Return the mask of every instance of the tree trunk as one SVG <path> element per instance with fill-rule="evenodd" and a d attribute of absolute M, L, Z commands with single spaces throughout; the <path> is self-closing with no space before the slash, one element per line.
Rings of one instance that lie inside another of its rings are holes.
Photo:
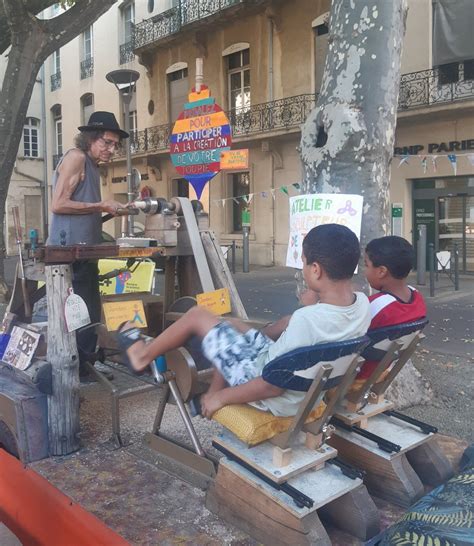
<path fill-rule="evenodd" d="M 33 0 L 29 3 L 12 0 L 0 0 L 0 29 L 5 29 L 8 25 L 9 35 L 3 33 L 0 39 L 0 51 L 4 51 L 8 43 L 11 42 L 7 65 L 0 93 L 0 225 L 4 226 L 5 206 L 11 176 L 16 159 L 29 103 L 39 69 L 48 56 L 77 36 L 110 8 L 118 0 L 102 0 L 96 3 L 89 0 L 76 0 L 70 9 L 50 20 L 39 20 L 34 15 L 39 11 L 53 4 L 53 0 Z M 4 282 L 5 230 L 0 227 L 0 273 L 0 284 Z"/>
<path fill-rule="evenodd" d="M 47 359 L 52 367 L 52 384 L 53 394 L 48 397 L 49 448 L 50 455 L 66 455 L 79 449 L 80 445 L 79 438 L 80 425 L 79 420 L 79 360 L 77 349 L 75 332 L 68 333 L 64 314 L 65 302 L 72 284 L 71 277 L 71 269 L 69 265 L 59 265 L 45 267 L 48 314 L 48 330 Z"/>
<path fill-rule="evenodd" d="M 358 194 L 364 196 L 364 211 L 361 239 L 362 246 L 375 237 L 379 237 L 389 232 L 389 170 L 394 144 L 402 46 L 407 8 L 405 0 L 333 0 L 329 28 L 329 46 L 321 90 L 316 107 L 310 115 L 302 130 L 301 151 L 304 168 L 304 179 L 301 193 L 341 193 Z"/>

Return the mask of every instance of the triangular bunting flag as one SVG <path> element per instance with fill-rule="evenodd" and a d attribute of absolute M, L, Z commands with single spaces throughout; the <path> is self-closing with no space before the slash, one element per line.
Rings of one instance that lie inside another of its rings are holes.
<path fill-rule="evenodd" d="M 437 155 L 433 155 L 432 157 L 431 155 L 431 160 L 434 172 L 437 172 L 437 160 L 438 156 Z"/>
<path fill-rule="evenodd" d="M 474 167 L 474 154 L 467 154 L 467 156 L 466 156 L 468 160 L 472 167 L 473 165 Z"/>
<path fill-rule="evenodd" d="M 426 155 L 422 156 L 421 157 L 421 164 L 423 169 L 423 173 L 426 174 L 427 170 L 427 159 Z"/>
<path fill-rule="evenodd" d="M 292 184 L 295 189 L 299 191 L 300 189 L 300 184 L 298 183 L 294 183 Z"/>
<path fill-rule="evenodd" d="M 448 154 L 448 159 L 450 162 L 453 168 L 454 174 L 456 177 L 457 171 L 457 158 L 455 154 Z"/>
<path fill-rule="evenodd" d="M 282 186 L 281 188 L 280 186 L 280 189 L 282 192 L 283 193 L 287 195 L 287 196 L 289 195 L 288 190 L 286 186 Z"/>
<path fill-rule="evenodd" d="M 399 167 L 403 164 L 409 164 L 409 156 L 410 155 L 406 154 L 402 156 L 399 163 Z"/>

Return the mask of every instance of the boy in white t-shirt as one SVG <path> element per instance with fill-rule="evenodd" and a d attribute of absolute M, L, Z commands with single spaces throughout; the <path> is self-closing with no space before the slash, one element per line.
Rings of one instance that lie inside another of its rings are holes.
<path fill-rule="evenodd" d="M 126 337 L 127 354 L 135 371 L 144 370 L 156 357 L 185 344 L 191 336 L 201 337 L 204 356 L 216 367 L 209 391 L 201 397 L 202 414 L 209 418 L 222 407 L 230 404 L 249 403 L 280 416 L 294 416 L 305 393 L 283 389 L 266 382 L 261 376 L 264 366 L 272 360 L 295 349 L 321 343 L 335 342 L 352 339 L 364 335 L 370 323 L 369 301 L 361 292 L 354 293 L 351 280 L 360 256 L 359 242 L 355 234 L 343 225 L 328 224 L 314 227 L 306 236 L 303 242 L 303 275 L 310 292 L 318 303 L 305 306 L 261 331 L 252 328 L 238 319 L 223 319 L 199 307 L 194 307 L 147 345 L 140 337 L 140 332 L 129 323 L 124 326 L 120 335 Z"/>

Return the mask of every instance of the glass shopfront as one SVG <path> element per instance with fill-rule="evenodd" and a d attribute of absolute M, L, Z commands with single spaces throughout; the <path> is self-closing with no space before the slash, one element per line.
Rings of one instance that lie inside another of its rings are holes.
<path fill-rule="evenodd" d="M 452 251 L 456 243 L 459 253 L 459 259 L 460 273 L 474 273 L 474 177 L 453 177 L 447 178 L 413 180 L 413 235 L 415 245 L 418 234 L 418 226 L 424 223 L 427 227 L 427 235 L 428 243 L 435 243 L 435 251 Z"/>

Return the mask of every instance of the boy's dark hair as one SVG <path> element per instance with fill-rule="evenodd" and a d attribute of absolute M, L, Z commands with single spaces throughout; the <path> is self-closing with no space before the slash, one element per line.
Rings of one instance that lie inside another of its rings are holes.
<path fill-rule="evenodd" d="M 360 257 L 360 248 L 357 236 L 348 228 L 342 225 L 336 224 L 324 224 L 311 229 L 304 238 L 303 243 L 303 251 L 308 264 L 316 262 L 322 267 L 330 279 L 335 280 L 351 279 Z"/>
<path fill-rule="evenodd" d="M 402 279 L 406 278 L 413 267 L 414 263 L 414 251 L 413 247 L 408 241 L 401 237 L 395 236 L 387 236 L 375 239 L 369 242 L 366 248 L 366 252 L 370 260 L 375 267 L 385 266 L 392 276 L 397 279 Z"/>

